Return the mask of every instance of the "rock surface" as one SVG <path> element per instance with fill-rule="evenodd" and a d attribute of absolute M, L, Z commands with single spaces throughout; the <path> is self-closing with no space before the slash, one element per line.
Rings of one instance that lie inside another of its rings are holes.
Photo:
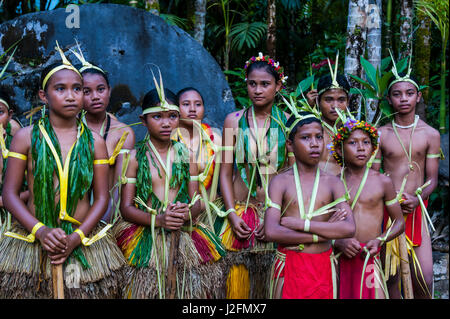
<path fill-rule="evenodd" d="M 205 102 L 205 121 L 212 126 L 221 128 L 226 114 L 234 110 L 235 106 L 230 89 L 221 68 L 210 54 L 188 34 L 177 27 L 170 26 L 159 17 L 145 11 L 127 6 L 111 4 L 91 4 L 79 6 L 79 28 L 68 28 L 72 12 L 66 12 L 65 8 L 24 15 L 0 25 L 0 55 L 16 41 L 22 38 L 8 70 L 19 73 L 3 81 L 2 85 L 9 86 L 13 100 L 18 109 L 17 116 L 24 125 L 29 123 L 22 114 L 39 104 L 37 96 L 40 73 L 45 66 L 61 60 L 54 50 L 56 39 L 74 65 L 78 62 L 76 57 L 67 50 L 76 46 L 75 39 L 80 43 L 85 58 L 108 72 L 112 90 L 109 110 L 117 115 L 119 119 L 128 124 L 139 122 L 140 108 L 139 104 L 146 92 L 155 87 L 150 69 L 153 63 L 159 67 L 162 73 L 165 87 L 175 92 L 187 86 L 196 87 L 203 95 Z M 137 135 L 136 140 L 140 140 L 145 135 L 145 129 L 142 125 L 132 126 Z M 158 77 L 157 69 L 154 65 L 153 70 Z M 126 107 L 122 109 L 124 102 Z"/>

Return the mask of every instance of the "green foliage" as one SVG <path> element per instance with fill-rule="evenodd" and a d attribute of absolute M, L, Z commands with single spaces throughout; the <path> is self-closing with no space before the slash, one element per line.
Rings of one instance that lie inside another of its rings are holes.
<path fill-rule="evenodd" d="M 229 35 L 231 39 L 231 50 L 241 52 L 244 47 L 249 48 L 256 48 L 256 45 L 263 39 L 266 34 L 267 30 L 267 25 L 262 22 L 241 22 L 243 23 L 238 23 L 232 26 L 231 31 Z"/>
<path fill-rule="evenodd" d="M 247 86 L 245 80 L 245 72 L 243 68 L 236 68 L 233 70 L 225 70 L 224 73 L 229 77 L 227 78 L 231 79 L 235 81 L 228 81 L 234 98 L 237 109 L 243 109 L 250 106 L 251 102 L 248 96 L 247 90 Z"/>

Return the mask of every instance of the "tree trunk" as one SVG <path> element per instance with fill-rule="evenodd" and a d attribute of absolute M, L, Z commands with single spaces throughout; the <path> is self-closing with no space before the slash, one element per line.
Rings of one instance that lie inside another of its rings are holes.
<path fill-rule="evenodd" d="M 194 39 L 198 41 L 199 43 L 203 45 L 204 37 L 205 33 L 206 15 L 206 0 L 195 0 L 194 4 L 195 10 L 194 32 Z"/>
<path fill-rule="evenodd" d="M 267 38 L 266 45 L 268 53 L 272 58 L 275 58 L 276 54 L 276 1 L 274 0 L 268 0 L 267 3 Z"/>
<path fill-rule="evenodd" d="M 346 50 L 344 72 L 346 74 L 352 74 L 362 78 L 363 76 L 363 70 L 360 61 L 360 57 L 364 55 L 367 34 L 366 23 L 367 19 L 366 12 L 368 5 L 368 0 L 349 0 Z M 351 97 L 349 104 L 349 109 L 352 111 L 360 111 L 361 97 L 359 94 Z M 362 88 L 361 86 L 351 78 L 347 77 L 352 87 Z"/>
<path fill-rule="evenodd" d="M 389 52 L 388 49 L 393 50 L 392 45 L 392 0 L 388 0 L 386 9 L 385 30 L 384 42 L 383 55 L 385 57 L 389 56 Z"/>
<path fill-rule="evenodd" d="M 401 15 L 400 32 L 399 55 L 400 59 L 411 55 L 412 47 L 412 37 L 413 25 L 412 21 L 413 17 L 413 0 L 402 0 L 401 3 L 400 17 Z"/>
<path fill-rule="evenodd" d="M 415 50 L 415 73 L 420 85 L 429 85 L 429 71 L 431 43 L 430 30 L 431 21 L 429 17 L 421 11 L 417 10 L 417 22 L 420 24 L 416 33 L 416 38 L 414 52 Z M 421 91 L 423 100 L 417 104 L 416 109 L 416 114 L 418 114 L 422 120 L 426 121 L 426 106 L 429 101 L 429 88 L 427 87 Z"/>
<path fill-rule="evenodd" d="M 369 1 L 369 4 L 367 14 L 368 19 L 367 22 L 367 47 L 368 61 L 377 69 L 381 67 L 381 55 L 382 51 L 381 42 L 381 32 L 382 26 L 381 19 L 382 5 L 381 0 L 372 1 Z M 375 99 L 367 99 L 367 111 L 366 115 L 368 121 L 373 122 L 375 114 L 378 107 L 379 101 Z"/>
<path fill-rule="evenodd" d="M 296 84 L 296 67 L 295 48 L 293 36 L 295 33 L 295 24 L 296 16 L 294 12 L 289 12 L 289 18 L 291 22 L 289 28 L 289 35 L 288 33 L 289 41 L 289 47 L 288 58 L 289 56 L 288 62 L 289 60 L 288 69 L 289 70 L 288 83 L 289 85 L 293 85 Z"/>

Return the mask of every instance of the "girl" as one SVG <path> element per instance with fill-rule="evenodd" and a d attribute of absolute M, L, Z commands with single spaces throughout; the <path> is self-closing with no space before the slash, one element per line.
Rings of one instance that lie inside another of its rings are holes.
<path fill-rule="evenodd" d="M 11 122 L 18 123 L 11 119 L 14 112 L 14 107 L 6 93 L 1 88 L 0 93 L 0 140 L 2 160 L 0 162 L 0 238 L 5 231 L 10 229 L 11 223 L 11 217 L 10 215 L 3 206 L 2 190 L 7 166 L 7 160 L 9 156 L 14 156 L 14 153 L 10 154 L 9 149 L 11 142 L 13 136 L 17 130 L 14 130 L 13 125 Z M 29 194 L 27 190 L 23 189 L 20 196 L 26 203 Z"/>
<path fill-rule="evenodd" d="M 95 163 L 107 157 L 106 144 L 96 133 L 92 133 L 77 117 L 83 105 L 83 82 L 80 74 L 65 57 L 58 45 L 57 47 L 63 62 L 51 65 L 43 70 L 39 97 L 48 107 L 49 115 L 43 117 L 33 125 L 19 130 L 11 141 L 11 152 L 15 152 L 17 156 L 9 158 L 4 187 L 3 198 L 5 206 L 17 221 L 0 241 L 0 281 L 3 283 L 0 290 L 0 298 L 52 298 L 50 269 L 65 263 L 67 273 L 64 294 L 70 298 L 119 298 L 119 285 L 123 280 L 122 271 L 126 263 L 112 236 L 107 233 L 105 227 L 100 233 L 98 223 L 106 208 L 108 200 L 107 185 L 107 167 Z M 26 205 L 19 197 L 25 170 L 30 193 L 29 201 Z M 89 205 L 88 191 L 93 188 L 93 204 Z M 86 236 L 96 233 L 92 238 Z"/>
<path fill-rule="evenodd" d="M 197 165 L 190 165 L 189 152 L 184 145 L 170 138 L 173 131 L 179 126 L 179 109 L 176 103 L 176 97 L 170 90 L 164 89 L 161 82 L 161 87 L 149 92 L 144 96 L 141 119 L 149 134 L 125 157 L 126 175 L 122 177 L 122 190 L 120 210 L 124 221 L 119 222 L 117 226 L 117 242 L 133 270 L 131 276 L 131 284 L 125 287 L 125 293 L 128 298 L 200 298 L 213 297 L 222 274 L 219 267 L 212 261 L 217 261 L 224 252 L 219 242 L 215 243 L 213 234 L 201 226 L 191 227 L 200 210 L 200 203 L 196 202 L 199 196 L 194 196 L 198 189 L 197 181 L 190 181 L 190 176 L 197 176 Z"/>
<path fill-rule="evenodd" d="M 116 184 L 121 173 L 122 161 L 122 154 L 129 151 L 134 148 L 135 138 L 134 131 L 125 124 L 120 122 L 111 114 L 106 111 L 109 105 L 111 93 L 111 89 L 106 71 L 86 61 L 82 53 L 80 47 L 78 52 L 71 51 L 78 57 L 83 66 L 79 70 L 83 77 L 84 109 L 86 112 L 84 119 L 86 124 L 90 130 L 99 134 L 103 138 L 106 143 L 108 155 L 108 161 L 104 164 L 109 165 L 108 184 L 108 188 L 112 194 L 106 214 L 101 218 L 107 222 L 117 219 L 112 216 L 117 217 L 114 212 L 118 209 L 117 201 L 118 197 L 117 189 L 113 187 Z"/>

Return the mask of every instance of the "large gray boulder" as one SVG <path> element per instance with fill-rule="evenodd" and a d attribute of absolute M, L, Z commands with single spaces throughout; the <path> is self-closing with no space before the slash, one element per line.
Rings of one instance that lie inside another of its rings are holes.
<path fill-rule="evenodd" d="M 108 71 L 112 89 L 111 103 L 109 110 L 115 113 L 119 119 L 128 124 L 138 122 L 141 111 L 139 105 L 145 93 L 154 87 L 149 63 L 157 64 L 161 70 L 165 86 L 175 92 L 187 86 L 193 86 L 200 90 L 205 100 L 205 121 L 214 127 L 221 128 L 226 114 L 234 110 L 235 106 L 228 84 L 218 64 L 206 50 L 188 34 L 177 27 L 171 26 L 159 17 L 145 11 L 127 6 L 110 4 L 92 4 L 79 6 L 79 28 L 76 27 L 76 21 L 73 17 L 74 12 L 61 9 L 24 15 L 0 25 L 0 55 L 16 41 L 21 39 L 13 61 L 8 69 L 18 74 L 3 81 L 1 85 L 10 87 L 13 99 L 19 110 L 17 115 L 23 124 L 28 124 L 22 113 L 38 105 L 37 95 L 40 73 L 45 66 L 60 60 L 54 49 L 56 39 L 72 62 L 77 62 L 76 57 L 67 50 L 75 47 L 75 38 L 80 43 L 86 59 L 101 66 Z M 133 126 L 138 141 L 145 135 L 145 128 L 141 125 Z"/>
<path fill-rule="evenodd" d="M 439 181 L 441 185 L 449 187 L 449 134 L 447 133 L 441 135 L 441 147 L 445 157 L 445 159 L 440 161 L 439 166 Z"/>

